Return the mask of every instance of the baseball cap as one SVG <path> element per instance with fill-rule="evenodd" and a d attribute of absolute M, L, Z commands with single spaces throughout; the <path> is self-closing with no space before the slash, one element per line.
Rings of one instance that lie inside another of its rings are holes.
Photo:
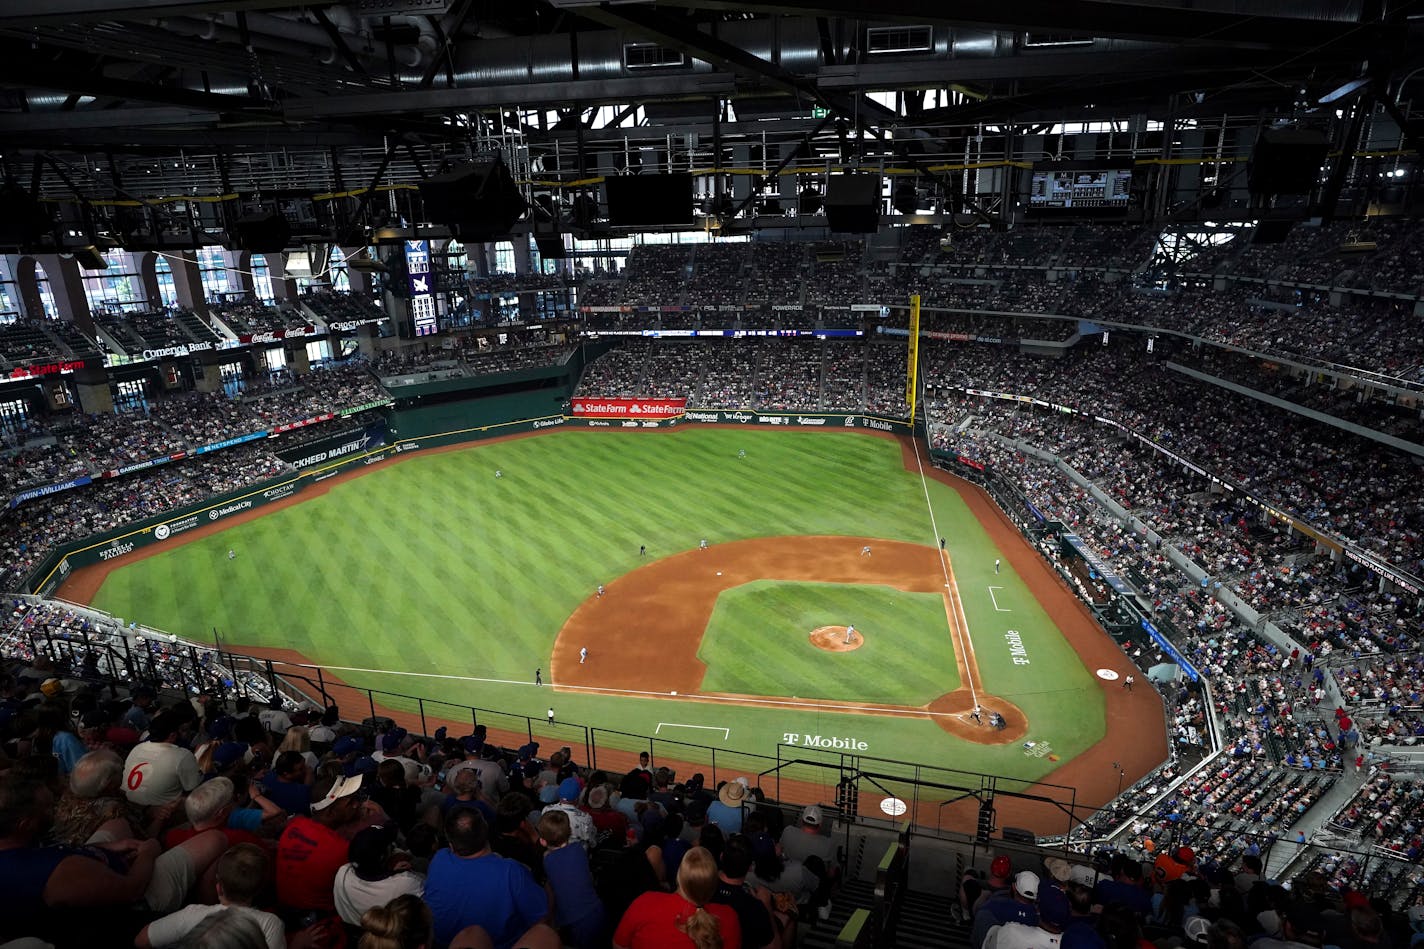
<path fill-rule="evenodd" d="M 1070 917 L 1069 903 L 1066 894 L 1060 889 L 1054 886 L 1044 887 L 1038 895 L 1038 912 L 1041 920 L 1051 925 L 1062 927 L 1066 925 Z"/>
<path fill-rule="evenodd" d="M 382 749 L 387 752 L 398 750 L 403 737 L 396 732 L 389 732 L 382 737 Z"/>
<path fill-rule="evenodd" d="M 363 755 L 354 759 L 345 765 L 344 772 L 347 777 L 359 777 L 370 773 L 374 773 L 379 769 L 376 761 L 370 755 Z"/>
<path fill-rule="evenodd" d="M 821 808 L 817 805 L 812 804 L 806 807 L 803 811 L 801 817 L 802 822 L 808 825 L 819 827 L 822 823 L 823 816 Z"/>
<path fill-rule="evenodd" d="M 1203 944 L 1208 943 L 1211 924 L 1204 916 L 1193 916 L 1187 919 L 1184 929 L 1187 940 L 1192 943 Z"/>
<path fill-rule="evenodd" d="M 560 799 L 567 801 L 576 801 L 580 793 L 581 789 L 580 781 L 573 777 L 568 777 L 559 785 L 558 794 Z"/>
<path fill-rule="evenodd" d="M 44 696 L 52 698 L 62 694 L 64 690 L 64 686 L 61 680 L 57 678 L 48 678 L 41 683 L 40 690 Z"/>
<path fill-rule="evenodd" d="M 312 811 L 323 811 L 338 800 L 356 793 L 361 787 L 364 779 L 359 775 L 354 776 L 325 778 L 318 781 L 312 788 Z"/>
<path fill-rule="evenodd" d="M 212 762 L 218 769 L 225 769 L 241 761 L 247 760 L 249 752 L 249 744 L 241 742 L 224 742 L 215 749 L 212 755 Z"/>
<path fill-rule="evenodd" d="M 1069 862 L 1061 858 L 1055 857 L 1051 857 L 1044 860 L 1044 864 L 1050 875 L 1054 880 L 1061 883 L 1069 880 L 1071 876 L 1072 866 Z"/>
<path fill-rule="evenodd" d="M 1021 895 L 1030 899 L 1037 899 L 1039 887 L 1039 877 L 1031 871 L 1020 871 L 1013 879 L 1013 888 Z"/>
<path fill-rule="evenodd" d="M 344 736 L 336 741 L 332 748 L 332 752 L 338 757 L 343 757 L 363 750 L 364 744 L 361 738 L 354 736 Z"/>
<path fill-rule="evenodd" d="M 591 809 L 598 809 L 604 807 L 608 801 L 608 793 L 606 788 L 600 785 L 591 789 L 588 796 L 588 804 Z"/>
<path fill-rule="evenodd" d="M 1012 865 L 1011 858 L 1006 855 L 997 855 L 991 864 L 990 871 L 991 876 L 1001 879 L 1007 880 L 1012 870 Z"/>
<path fill-rule="evenodd" d="M 1195 858 L 1195 854 L 1192 848 L 1185 846 L 1177 848 L 1173 855 L 1176 861 L 1187 866 L 1191 866 L 1194 862 Z"/>

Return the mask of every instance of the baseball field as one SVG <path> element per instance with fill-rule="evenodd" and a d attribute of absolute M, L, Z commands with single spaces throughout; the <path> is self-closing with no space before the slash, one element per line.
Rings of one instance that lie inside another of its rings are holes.
<path fill-rule="evenodd" d="M 908 441 L 865 433 L 776 431 L 687 426 L 669 431 L 563 430 L 402 457 L 331 481 L 287 504 L 76 574 L 61 592 L 125 618 L 201 641 L 218 629 L 224 648 L 255 647 L 320 664 L 329 680 L 436 700 L 426 714 L 468 722 L 452 708 L 467 705 L 533 717 L 542 740 L 581 743 L 584 724 L 599 728 L 598 747 L 648 747 L 633 736 L 656 736 L 661 755 L 702 767 L 718 748 L 718 773 L 765 770 L 765 763 L 736 755 L 853 754 L 1003 775 L 1025 786 L 1042 779 L 1077 786 L 1086 803 L 1104 804 L 1122 777 L 1089 759 L 1119 758 L 1132 780 L 1162 757 L 1161 708 L 1148 689 L 1129 693 L 1099 669 L 1126 674 L 1130 665 L 979 491 L 918 464 Z M 385 709 L 409 713 L 415 703 L 387 698 Z"/>

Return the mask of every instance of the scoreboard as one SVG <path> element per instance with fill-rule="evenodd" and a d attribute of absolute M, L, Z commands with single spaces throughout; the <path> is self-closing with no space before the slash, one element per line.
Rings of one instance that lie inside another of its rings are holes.
<path fill-rule="evenodd" d="M 1129 204 L 1132 175 L 1132 168 L 1083 168 L 1046 167 L 1034 169 L 1029 200 L 1029 211 L 1083 211 L 1101 213 L 1126 212 Z"/>

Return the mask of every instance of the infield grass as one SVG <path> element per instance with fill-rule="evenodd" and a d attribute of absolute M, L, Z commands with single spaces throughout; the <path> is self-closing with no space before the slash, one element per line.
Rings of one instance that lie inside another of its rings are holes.
<path fill-rule="evenodd" d="M 552 643 L 566 618 L 598 585 L 638 567 L 640 543 L 654 558 L 694 548 L 703 536 L 714 542 L 788 534 L 863 536 L 937 545 L 919 476 L 904 469 L 898 443 L 857 433 L 706 429 L 690 426 L 666 432 L 561 431 L 404 458 L 283 510 L 118 567 L 99 591 L 94 605 L 125 618 L 206 641 L 216 626 L 225 642 L 295 649 L 356 685 L 507 712 L 519 729 L 526 714 L 542 723 L 547 703 L 556 702 L 560 721 L 771 755 L 785 733 L 860 736 L 876 757 L 955 761 L 957 766 L 1032 780 L 1055 766 L 1015 745 L 988 747 L 961 743 L 930 722 L 789 708 L 785 712 L 726 705 L 555 692 L 531 686 L 535 668 L 547 668 Z M 985 687 L 1014 701 L 1029 715 L 1034 739 L 1047 742 L 1066 761 L 1103 735 L 1103 697 L 1079 658 L 1008 566 L 996 576 L 992 561 L 1001 556 L 955 490 L 931 480 L 927 489 L 940 535 L 947 538 Z M 1010 627 L 1020 632 L 1032 664 L 1015 665 L 1004 637 Z M 747 676 L 717 662 L 718 682 Z M 639 739 L 608 736 L 599 743 L 638 747 Z M 939 694 L 958 684 L 942 667 Z M 414 710 L 416 701 L 386 698 L 386 704 Z"/>
<path fill-rule="evenodd" d="M 705 690 L 753 695 L 781 695 L 872 704 L 924 705 L 959 686 L 943 595 L 908 593 L 877 585 L 759 581 L 720 593 L 698 655 L 708 668 L 702 684 Z M 809 633 L 817 627 L 855 625 L 861 648 L 843 652 L 828 652 L 810 644 Z"/>

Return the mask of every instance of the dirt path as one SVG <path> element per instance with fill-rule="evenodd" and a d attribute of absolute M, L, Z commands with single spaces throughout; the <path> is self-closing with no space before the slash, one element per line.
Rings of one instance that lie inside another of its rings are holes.
<path fill-rule="evenodd" d="M 1112 800 L 1119 788 L 1129 786 L 1166 758 L 1167 748 L 1161 700 L 1152 689 L 1126 691 L 1119 683 L 1097 680 L 1106 700 L 1106 735 L 1086 751 L 1055 769 L 1026 793 L 1041 792 L 1044 802 L 1000 796 L 997 800 L 999 826 L 1023 827 L 1043 833 L 1061 833 L 1067 825 L 1067 788 L 1075 789 L 1076 809 L 1081 817 Z M 1037 598 L 1090 670 L 1109 668 L 1124 676 L 1134 667 L 1096 623 L 1091 614 L 981 489 L 929 465 L 923 457 L 925 476 L 957 490 L 1007 560 Z M 74 571 L 55 595 L 84 605 L 91 602 L 110 570 L 326 493 L 333 486 L 372 471 L 432 452 L 461 450 L 499 440 L 537 436 L 543 432 L 525 432 L 480 442 L 445 446 L 350 469 L 293 496 L 189 531 L 172 541 L 150 545 L 126 557 Z M 852 541 L 852 553 L 827 555 L 821 567 L 833 573 L 806 578 L 836 582 L 837 575 L 850 577 L 845 560 L 853 561 L 859 578 L 839 582 L 866 582 L 860 570 L 890 570 L 890 542 L 875 539 L 873 557 L 859 558 L 859 542 Z M 973 799 L 942 807 L 929 800 L 906 816 L 929 826 L 971 827 L 977 806 Z M 893 710 L 899 714 L 950 713 L 926 716 L 944 724 L 970 710 L 967 692 L 961 689 L 931 703 L 927 710 Z M 782 795 L 794 800 L 830 802 L 834 788 L 805 782 L 782 782 Z M 820 434 L 845 437 L 870 436 L 897 440 L 901 445 L 906 470 L 919 472 L 911 439 L 867 430 L 832 430 Z M 561 678 L 577 663 L 577 649 L 589 643 L 566 642 L 562 632 L 555 649 L 553 674 Z M 233 646 L 234 651 L 309 666 L 309 660 L 294 651 Z M 701 663 L 672 671 L 662 659 L 654 659 L 662 689 L 672 690 L 668 676 L 680 679 L 694 674 L 700 684 Z M 341 704 L 359 710 L 368 704 L 364 692 L 346 687 L 335 676 L 323 674 L 330 692 L 344 692 L 350 697 Z M 609 769 L 636 764 L 636 753 L 598 749 L 600 765 Z M 666 558 L 667 562 L 702 557 L 704 563 L 719 562 L 724 551 L 745 541 Z M 943 592 L 942 577 L 936 583 L 924 578 L 940 571 L 920 563 L 920 579 L 912 582 L 931 586 L 921 592 Z M 409 726 L 419 726 L 419 716 L 376 706 L 376 711 Z M 687 577 L 668 577 L 701 601 L 709 602 L 716 596 L 689 586 Z M 431 729 L 444 722 L 457 734 L 467 723 L 426 716 Z M 626 577 L 607 583 L 609 605 L 616 601 L 615 591 Z M 932 566 L 939 551 L 906 544 L 906 548 L 923 551 Z M 509 731 L 500 739 L 522 744 L 529 736 Z M 675 437 L 691 427 L 656 430 L 664 437 Z M 684 763 L 677 769 L 684 773 L 704 766 Z M 862 812 L 870 811 L 873 799 L 862 796 Z M 689 627 L 700 638 L 703 623 Z M 745 430 L 741 425 L 717 425 L 721 428 Z M 615 429 L 577 429 L 581 431 L 619 431 Z M 789 558 L 793 552 L 789 548 L 778 556 Z M 942 765 L 946 762 L 924 761 L 925 765 Z M 760 573 L 751 579 L 767 578 L 770 574 Z M 1018 709 L 1007 707 L 1006 718 Z M 654 431 L 639 432 L 644 438 Z"/>

